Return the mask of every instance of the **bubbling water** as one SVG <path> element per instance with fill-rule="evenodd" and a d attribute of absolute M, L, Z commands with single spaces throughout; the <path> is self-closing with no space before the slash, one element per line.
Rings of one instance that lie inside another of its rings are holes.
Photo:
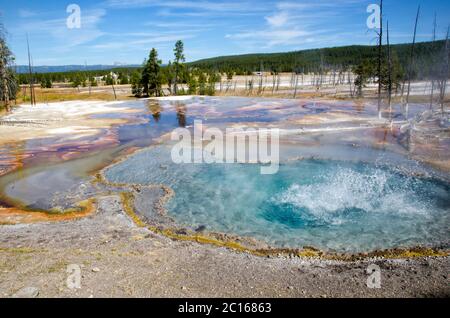
<path fill-rule="evenodd" d="M 416 180 L 399 176 L 380 169 L 371 169 L 365 172 L 358 172 L 348 168 L 338 168 L 334 171 L 321 179 L 318 183 L 304 185 L 294 184 L 286 190 L 272 199 L 273 204 L 284 205 L 291 205 L 299 212 L 305 212 L 304 217 L 331 224 L 341 224 L 352 220 L 345 216 L 345 212 L 351 210 L 391 215 L 395 214 L 408 216 L 429 217 L 433 208 L 433 204 L 428 197 L 415 195 L 420 185 Z M 402 182 L 398 182 L 395 177 L 402 178 Z"/>
<path fill-rule="evenodd" d="M 167 152 L 158 147 L 151 150 L 141 152 L 118 165 L 106 170 L 106 176 L 110 181 L 147 184 L 165 184 L 173 188 L 175 195 L 167 204 L 168 213 L 180 224 L 193 228 L 204 225 L 207 230 L 229 233 L 256 238 L 278 247 L 293 247 L 310 246 L 343 252 L 358 252 L 397 247 L 408 247 L 422 245 L 448 244 L 448 231 L 450 223 L 450 188 L 447 183 L 436 179 L 416 177 L 399 172 L 392 168 L 365 163 L 324 160 L 305 160 L 286 163 L 280 166 L 280 171 L 274 175 L 260 175 L 258 165 L 244 164 L 218 165 L 197 164 L 177 165 L 167 161 Z"/>

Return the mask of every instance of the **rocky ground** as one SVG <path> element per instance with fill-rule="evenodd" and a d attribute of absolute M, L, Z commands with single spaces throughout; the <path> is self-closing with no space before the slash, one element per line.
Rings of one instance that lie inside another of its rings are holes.
<path fill-rule="evenodd" d="M 0 297 L 227 297 L 449 297 L 450 293 L 448 281 L 449 257 L 429 257 L 404 260 L 390 260 L 376 259 L 354 262 L 325 261 L 317 259 L 276 257 L 260 257 L 221 248 L 189 242 L 174 241 L 163 236 L 157 235 L 145 228 L 137 227 L 124 212 L 119 196 L 113 195 L 99 198 L 97 211 L 89 217 L 70 221 L 31 224 L 5 225 L 0 227 Z M 381 269 L 381 288 L 367 288 L 367 267 L 371 264 L 377 264 Z M 67 267 L 76 263 L 81 269 L 81 289 L 68 288 L 67 281 L 71 276 Z"/>
<path fill-rule="evenodd" d="M 85 218 L 83 214 L 77 219 L 50 217 L 41 213 L 23 214 L 23 211 L 13 211 L 9 208 L 0 208 L 0 289 L 0 297 L 433 297 L 450 297 L 450 288 L 448 283 L 449 257 L 426 257 L 406 259 L 370 259 L 354 262 L 335 261 L 298 257 L 261 257 L 214 246 L 183 241 L 175 241 L 169 238 L 152 232 L 144 227 L 138 227 L 126 213 L 119 195 L 104 195 L 98 198 L 96 211 Z M 0 132 L 0 144 L 23 142 L 39 137 L 63 138 L 61 143 L 67 143 L 66 135 L 94 136 L 102 129 L 121 122 L 113 118 L 85 120 L 85 116 L 112 111 L 103 103 L 97 103 L 95 108 L 78 102 L 68 102 L 62 110 L 53 105 L 41 105 L 35 108 L 19 109 L 8 117 L 3 117 Z M 435 157 L 435 152 L 442 153 L 442 148 L 448 149 L 448 138 L 440 138 L 438 143 L 430 143 L 428 135 L 425 143 L 416 137 L 414 150 L 419 155 L 428 154 L 439 160 L 439 167 L 448 162 L 448 157 Z M 381 288 L 368 288 L 366 283 L 369 276 L 366 269 L 374 263 L 381 268 Z M 81 268 L 81 288 L 69 288 L 67 281 L 73 278 L 73 268 Z M 1 225 L 12 222 L 11 218 L 18 222 L 30 222 L 30 224 Z M 129 109 L 117 106 L 113 111 L 133 112 Z M 11 160 L 22 161 L 13 156 L 3 160 L 8 164 Z M 77 144 L 85 140 L 76 138 Z M 43 122 L 47 117 L 53 120 Z"/>

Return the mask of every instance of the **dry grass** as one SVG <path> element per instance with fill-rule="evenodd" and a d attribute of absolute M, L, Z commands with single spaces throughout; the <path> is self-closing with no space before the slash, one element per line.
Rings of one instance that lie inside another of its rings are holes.
<path fill-rule="evenodd" d="M 115 98 L 113 93 L 107 92 L 100 92 L 92 91 L 91 94 L 83 92 L 80 92 L 76 89 L 59 88 L 43 89 L 39 88 L 35 88 L 36 98 L 36 103 L 61 102 L 65 101 L 82 100 L 100 100 L 104 101 L 125 100 L 130 100 L 135 99 L 135 97 L 122 94 L 117 94 L 117 98 Z M 17 104 L 26 103 L 30 103 L 30 97 L 28 93 L 24 97 L 23 92 L 19 92 L 16 102 Z"/>
<path fill-rule="evenodd" d="M 53 88 L 49 89 L 35 88 L 36 96 L 36 102 L 41 103 L 70 101 L 77 100 L 100 100 L 104 101 L 125 100 L 135 100 L 136 98 L 129 93 L 129 87 L 125 86 L 120 86 L 116 87 L 116 99 L 114 96 L 112 88 L 108 86 L 92 87 L 92 92 L 89 94 L 86 88 L 79 89 L 73 88 Z M 251 91 L 240 88 L 235 90 L 231 89 L 228 91 L 221 91 L 217 90 L 215 93 L 216 96 L 230 96 L 253 97 L 282 98 L 293 98 L 293 88 L 284 88 L 274 91 L 270 88 L 266 87 L 261 92 L 257 87 Z M 338 95 L 334 92 L 325 90 L 313 91 L 303 91 L 299 89 L 296 95 L 297 99 L 319 98 L 348 99 L 356 100 L 359 98 L 353 98 L 343 90 L 339 90 Z M 22 90 L 18 93 L 16 104 L 28 103 L 31 102 L 28 89 L 25 97 Z M 429 103 L 429 96 L 410 96 L 410 103 Z M 370 92 L 366 92 L 365 100 L 372 99 L 376 99 L 376 94 Z M 402 98 L 398 96 L 392 96 L 392 103 L 400 103 Z M 0 103 L 0 115 L 4 114 L 4 108 Z M 450 99 L 446 98 L 445 103 L 448 104 Z"/>
<path fill-rule="evenodd" d="M 216 91 L 214 96 L 229 96 L 252 97 L 281 98 L 293 99 L 293 90 L 291 89 L 283 88 L 273 92 L 272 89 L 267 89 L 260 91 L 257 88 L 252 91 L 242 89 L 230 90 L 228 92 L 224 91 Z M 301 99 L 330 98 L 338 100 L 377 100 L 377 94 L 366 92 L 365 96 L 361 98 L 357 97 L 353 97 L 341 90 L 338 94 L 334 92 L 324 90 L 320 91 L 303 91 L 299 89 L 296 95 L 296 99 Z M 422 95 L 416 96 L 410 95 L 410 103 L 423 103 L 428 104 L 431 98 L 427 95 Z M 392 103 L 401 103 L 402 100 L 401 96 L 392 96 Z M 450 102 L 450 96 L 446 96 L 444 102 L 447 106 Z M 387 97 L 383 97 L 383 102 L 386 103 Z M 435 100 L 434 104 L 436 108 L 437 103 Z"/>

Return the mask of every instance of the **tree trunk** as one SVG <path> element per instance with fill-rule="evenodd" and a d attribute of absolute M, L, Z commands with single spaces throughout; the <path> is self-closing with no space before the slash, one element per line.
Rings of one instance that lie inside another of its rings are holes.
<path fill-rule="evenodd" d="M 391 103 L 392 91 L 392 68 L 391 51 L 389 37 L 389 21 L 387 21 L 387 40 L 388 60 L 388 100 L 389 114 L 389 118 L 391 122 L 392 120 L 392 107 Z"/>
<path fill-rule="evenodd" d="M 420 12 L 420 7 L 419 5 L 417 12 L 415 23 L 413 41 L 411 49 L 410 62 L 408 76 L 408 86 L 406 100 L 405 115 L 406 119 L 408 118 L 409 108 L 409 102 L 411 83 L 412 71 L 414 64 L 414 51 L 416 39 L 417 30 L 417 26 Z"/>
<path fill-rule="evenodd" d="M 382 49 L 383 29 L 383 0 L 381 0 L 380 3 L 380 26 L 379 37 L 378 68 L 378 113 L 380 120 L 381 118 L 381 77 L 382 53 Z"/>
<path fill-rule="evenodd" d="M 433 106 L 433 99 L 435 82 L 434 79 L 435 74 L 432 74 L 431 77 L 431 85 L 430 102 L 430 110 L 432 110 Z M 435 14 L 433 28 L 433 39 L 432 37 L 433 46 L 432 46 L 434 49 L 434 45 L 436 40 L 436 25 L 437 21 L 436 16 L 436 12 Z"/>
<path fill-rule="evenodd" d="M 3 76 L 3 86 L 4 102 L 7 113 L 11 111 L 10 104 L 9 96 L 10 94 L 7 82 L 7 80 L 6 76 Z"/>
<path fill-rule="evenodd" d="M 442 75 L 440 89 L 440 97 L 439 104 L 440 102 L 442 116 L 444 116 L 444 103 L 446 90 L 447 82 L 449 71 L 450 64 L 449 62 L 450 46 L 449 39 L 450 25 L 447 30 L 445 45 L 444 52 L 445 55 L 443 63 L 444 64 L 442 68 Z"/>

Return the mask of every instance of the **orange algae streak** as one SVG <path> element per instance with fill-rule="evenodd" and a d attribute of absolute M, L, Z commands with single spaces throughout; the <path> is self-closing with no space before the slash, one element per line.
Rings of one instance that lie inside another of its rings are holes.
<path fill-rule="evenodd" d="M 19 142 L 14 144 L 7 144 L 3 145 L 0 149 L 0 176 L 4 175 L 14 170 L 20 169 L 24 167 L 24 160 L 25 160 L 33 156 L 33 154 L 26 151 L 24 142 Z"/>
<path fill-rule="evenodd" d="M 13 207 L 11 208 L 4 207 L 0 207 L 0 225 L 30 224 L 34 223 L 49 222 L 54 222 L 67 221 L 74 220 L 86 217 L 92 215 L 96 209 L 95 200 L 89 199 L 90 200 L 83 201 L 77 204 L 81 209 L 81 211 L 66 211 L 55 213 L 50 212 L 46 212 L 28 211 Z"/>

